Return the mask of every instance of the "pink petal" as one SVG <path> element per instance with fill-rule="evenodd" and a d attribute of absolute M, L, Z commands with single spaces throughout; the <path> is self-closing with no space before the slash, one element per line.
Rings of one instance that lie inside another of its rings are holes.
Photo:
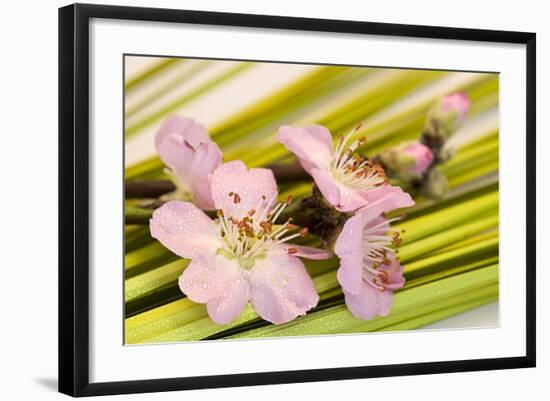
<path fill-rule="evenodd" d="M 157 151 L 164 164 L 169 167 L 175 172 L 182 183 L 188 184 L 190 180 L 190 169 L 195 152 L 194 150 L 185 144 L 182 136 L 176 135 L 167 135 L 157 147 Z"/>
<path fill-rule="evenodd" d="M 332 137 L 329 131 L 324 127 L 317 125 L 313 125 L 305 128 L 296 128 L 288 126 L 283 126 L 279 128 L 278 137 L 279 141 L 290 151 L 298 157 L 304 169 L 308 172 L 314 167 L 322 168 L 326 166 L 330 163 L 332 156 Z"/>
<path fill-rule="evenodd" d="M 179 278 L 179 286 L 183 293 L 194 302 L 207 304 L 207 311 L 212 320 L 218 324 L 225 324 L 230 322 L 240 315 L 249 300 L 249 285 L 236 259 L 231 260 L 219 255 L 198 255 Z"/>
<path fill-rule="evenodd" d="M 260 205 L 265 204 L 276 197 L 277 191 L 277 185 L 273 174 L 271 170 L 262 168 L 254 168 L 249 170 L 242 161 L 237 161 L 226 162 L 216 169 L 212 175 L 211 184 L 212 195 L 216 209 L 222 209 L 226 215 L 239 219 L 245 216 L 249 211 L 254 210 Z M 238 194 L 238 198 L 234 197 Z"/>
<path fill-rule="evenodd" d="M 192 119 L 182 117 L 177 115 L 174 115 L 167 118 L 157 132 L 155 138 L 155 146 L 157 149 L 167 136 L 174 135 L 181 136 L 193 123 Z"/>
<path fill-rule="evenodd" d="M 389 229 L 389 223 L 388 223 L 386 218 L 382 216 L 379 217 L 368 221 L 364 221 L 365 227 L 366 228 L 371 228 L 375 226 L 377 226 L 377 228 L 370 232 L 374 235 L 383 235 L 387 233 Z"/>
<path fill-rule="evenodd" d="M 221 165 L 222 157 L 222 153 L 218 146 L 214 143 L 204 143 L 199 145 L 194 155 L 190 170 L 193 193 L 194 193 L 197 205 L 203 209 L 214 209 L 214 202 L 212 198 L 211 187 L 211 177 L 214 170 Z"/>
<path fill-rule="evenodd" d="M 189 143 L 192 147 L 196 148 L 201 143 L 205 143 L 210 142 L 210 139 L 206 129 L 203 125 L 197 123 L 192 119 L 176 115 L 173 115 L 166 119 L 165 121 L 158 131 L 155 137 L 155 146 L 157 149 L 157 153 L 159 147 L 166 137 L 173 135 L 180 136 Z"/>
<path fill-rule="evenodd" d="M 344 290 L 352 294 L 356 294 L 360 292 L 362 288 L 363 256 L 363 232 L 364 222 L 361 214 L 354 216 L 347 220 L 335 244 L 335 252 L 340 258 L 340 266 L 337 272 L 337 277 L 340 284 Z"/>
<path fill-rule="evenodd" d="M 209 134 L 204 125 L 195 122 L 189 129 L 187 129 L 183 135 L 185 140 L 193 147 L 196 149 L 200 144 L 205 143 L 210 143 L 211 141 Z"/>
<path fill-rule="evenodd" d="M 367 205 L 368 201 L 363 197 L 363 191 L 348 187 L 340 184 L 340 202 L 335 208 L 340 211 L 347 212 L 355 211 Z"/>
<path fill-rule="evenodd" d="M 348 212 L 357 210 L 367 205 L 368 201 L 364 196 L 363 192 L 346 186 L 336 181 L 327 170 L 323 169 L 313 168 L 310 173 L 314 179 L 315 183 L 327 201 L 336 209 L 343 212 Z"/>
<path fill-rule="evenodd" d="M 295 256 L 313 260 L 322 260 L 330 258 L 330 252 L 325 250 L 312 247 L 295 245 L 296 244 L 290 244 L 284 243 L 281 247 L 282 251 L 288 254 L 288 249 L 292 248 L 295 252 L 291 255 Z"/>
<path fill-rule="evenodd" d="M 458 113 L 458 120 L 461 121 L 464 119 L 469 110 L 470 106 L 470 101 L 467 95 L 461 92 L 457 92 L 443 97 L 441 101 L 441 111 L 445 113 L 446 112 L 454 112 Z"/>
<path fill-rule="evenodd" d="M 340 189 L 339 185 L 330 174 L 326 170 L 317 168 L 312 168 L 310 173 L 314 180 L 317 186 L 324 197 L 331 205 L 335 207 L 339 206 L 340 202 Z"/>
<path fill-rule="evenodd" d="M 384 286 L 388 289 L 393 290 L 398 289 L 403 287 L 405 283 L 405 279 L 403 276 L 403 268 L 399 261 L 392 255 L 387 256 L 391 262 L 389 265 L 381 265 L 379 269 L 386 272 L 388 279 Z"/>
<path fill-rule="evenodd" d="M 364 214 L 364 220 L 369 221 L 378 217 L 382 214 L 393 210 L 413 206 L 415 203 L 410 195 L 397 186 L 383 185 L 368 191 L 364 191 L 363 195 L 367 202 L 367 205 L 359 211 Z"/>
<path fill-rule="evenodd" d="M 355 294 L 344 292 L 346 304 L 351 313 L 358 318 L 368 320 L 373 318 L 377 315 L 382 316 L 387 316 L 391 309 L 393 302 L 393 294 L 391 290 L 380 291 L 363 281 L 361 293 Z"/>
<path fill-rule="evenodd" d="M 203 253 L 215 253 L 220 246 L 221 238 L 215 223 L 204 213 L 191 203 L 176 201 L 170 201 L 154 211 L 153 216 L 150 220 L 150 229 L 152 237 L 156 238 L 167 248 L 182 258 L 193 258 Z"/>
<path fill-rule="evenodd" d="M 232 283 L 224 288 L 220 296 L 211 300 L 207 304 L 207 310 L 210 317 L 216 324 L 225 324 L 229 323 L 241 315 L 250 298 L 250 287 L 248 281 L 241 277 L 235 279 Z"/>
<path fill-rule="evenodd" d="M 235 260 L 232 261 L 222 256 L 209 254 L 200 254 L 195 256 L 179 278 L 179 286 L 181 290 L 191 300 L 198 303 L 206 303 L 220 295 L 224 289 L 242 276 L 242 271 Z"/>
<path fill-rule="evenodd" d="M 205 127 L 191 119 L 175 115 L 170 117 L 166 120 L 158 131 L 155 138 L 155 147 L 163 163 L 172 169 L 183 184 L 189 185 L 191 180 L 190 173 L 190 169 L 195 151 L 201 143 L 212 143 L 205 128 Z"/>
<path fill-rule="evenodd" d="M 249 278 L 251 286 L 251 303 L 258 314 L 264 319 L 276 324 L 281 324 L 292 320 L 306 312 L 317 305 L 319 298 L 312 281 L 300 259 L 296 257 L 271 251 L 265 258 L 255 260 L 255 265 L 250 271 Z"/>
<path fill-rule="evenodd" d="M 432 163 L 434 158 L 433 154 L 430 148 L 423 144 L 419 142 L 415 142 L 410 144 L 403 148 L 404 153 L 413 157 L 415 161 L 414 165 L 410 166 L 408 169 L 412 172 L 421 174 L 425 172 Z"/>

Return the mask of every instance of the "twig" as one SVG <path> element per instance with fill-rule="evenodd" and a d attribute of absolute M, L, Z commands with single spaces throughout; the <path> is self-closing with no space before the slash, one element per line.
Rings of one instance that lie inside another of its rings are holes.
<path fill-rule="evenodd" d="M 129 199 L 132 198 L 156 198 L 165 194 L 172 192 L 176 189 L 173 183 L 168 180 L 127 180 L 125 183 L 125 197 Z M 278 183 L 297 181 L 310 181 L 311 177 L 306 173 L 298 162 L 290 164 L 283 164 L 268 166 L 273 172 Z"/>

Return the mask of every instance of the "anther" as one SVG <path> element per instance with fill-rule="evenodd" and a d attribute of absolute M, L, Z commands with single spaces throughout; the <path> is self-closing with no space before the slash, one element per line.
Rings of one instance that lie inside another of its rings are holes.
<path fill-rule="evenodd" d="M 268 222 L 264 221 L 265 222 L 261 222 L 260 225 L 267 234 L 268 232 L 268 234 L 272 232 L 272 224 Z"/>
<path fill-rule="evenodd" d="M 195 151 L 195 148 L 186 140 L 184 140 L 184 144 L 185 146 L 193 151 Z"/>

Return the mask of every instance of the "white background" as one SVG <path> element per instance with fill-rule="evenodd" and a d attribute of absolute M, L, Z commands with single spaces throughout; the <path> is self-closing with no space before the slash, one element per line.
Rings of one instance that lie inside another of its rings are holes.
<path fill-rule="evenodd" d="M 54 393 L 56 372 L 57 245 L 56 241 L 57 113 L 57 7 L 65 4 L 54 1 L 28 2 L 4 10 L 4 20 L 1 25 L 3 52 L 0 88 L 4 102 L 3 114 L 3 144 L 0 148 L 3 177 L 1 209 L 4 213 L 2 223 L 2 255 L 3 285 L 0 294 L 3 314 L 0 335 L 3 350 L 0 360 L 2 383 L 0 392 L 6 399 L 54 399 L 61 396 Z M 544 2 L 526 1 L 505 5 L 498 1 L 452 3 L 436 1 L 401 1 L 372 3 L 345 1 L 321 3 L 317 1 L 279 1 L 266 4 L 233 0 L 230 9 L 221 1 L 153 1 L 115 2 L 121 4 L 274 14 L 482 28 L 536 31 L 538 35 L 538 133 L 548 132 L 549 118 L 543 115 L 543 109 L 548 108 L 550 83 L 541 73 L 548 70 L 548 51 L 550 43 L 550 29 L 547 25 Z M 538 215 L 539 254 L 538 287 L 539 365 L 537 369 L 337 382 L 199 391 L 185 394 L 173 393 L 146 396 L 147 399 L 216 399 L 220 397 L 249 399 L 253 398 L 274 399 L 299 396 L 332 399 L 346 394 L 372 398 L 445 399 L 520 397 L 540 393 L 534 399 L 543 399 L 548 390 L 545 383 L 550 372 L 545 341 L 547 318 L 550 297 L 542 292 L 549 275 L 545 269 L 544 226 L 549 218 L 539 206 Z M 538 136 L 538 205 L 548 204 L 550 193 L 542 187 L 544 174 L 550 174 L 550 161 L 543 157 L 543 149 L 550 147 L 548 139 Z M 137 399 L 145 396 L 135 395 L 125 398 Z"/>

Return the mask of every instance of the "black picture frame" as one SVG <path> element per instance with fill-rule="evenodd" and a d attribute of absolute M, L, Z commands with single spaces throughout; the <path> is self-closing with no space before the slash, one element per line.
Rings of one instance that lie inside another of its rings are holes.
<path fill-rule="evenodd" d="M 259 15 L 98 5 L 74 4 L 59 9 L 59 391 L 72 396 L 85 396 L 227 387 L 395 376 L 534 367 L 536 362 L 536 314 L 535 309 L 536 251 L 535 181 L 536 91 L 536 33 L 440 27 Z M 526 48 L 526 95 L 527 203 L 526 226 L 527 239 L 526 282 L 526 355 L 518 357 L 451 361 L 274 372 L 95 383 L 90 383 L 89 376 L 89 144 L 89 63 L 89 23 L 91 18 L 169 22 L 212 25 L 377 35 L 524 44 Z"/>

